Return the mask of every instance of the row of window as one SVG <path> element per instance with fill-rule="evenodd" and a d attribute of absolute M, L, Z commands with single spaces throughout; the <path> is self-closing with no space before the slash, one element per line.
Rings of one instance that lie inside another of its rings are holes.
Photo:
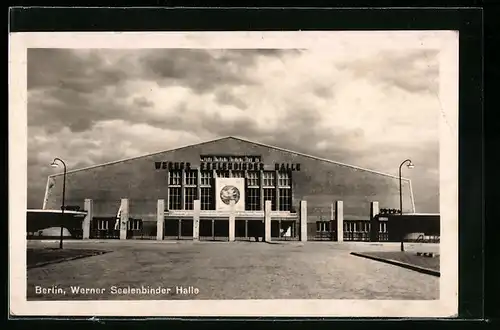
<path fill-rule="evenodd" d="M 370 230 L 371 224 L 367 222 L 363 223 L 348 222 L 344 224 L 344 232 L 369 232 Z M 112 223 L 113 229 L 118 230 L 119 228 L 119 222 L 118 218 L 115 222 L 102 219 L 104 220 L 97 220 L 97 230 L 110 230 L 110 222 Z M 316 222 L 316 232 L 331 232 L 331 222 L 322 221 L 324 222 Z M 140 230 L 141 226 L 141 220 L 137 219 L 130 219 L 127 224 L 127 230 Z M 247 201 L 251 201 L 255 204 L 249 204 L 254 205 L 254 209 L 250 210 L 260 210 L 260 197 L 257 204 L 256 201 L 255 195 L 250 195 L 249 194 L 250 198 L 247 197 Z M 379 224 L 379 233 L 387 233 L 387 223 L 381 222 Z M 291 208 L 285 209 L 288 204 L 284 204 L 282 209 L 280 203 L 280 210 L 289 210 Z M 205 205 L 210 206 L 208 201 Z M 255 188 L 250 190 L 256 190 Z M 202 201 L 202 207 L 203 205 L 203 199 Z M 209 209 L 207 208 L 202 208 L 203 209 Z"/>
<path fill-rule="evenodd" d="M 360 223 L 352 222 L 344 222 L 344 232 L 370 232 L 371 228 L 371 224 L 368 222 L 358 222 Z M 325 222 L 316 222 L 316 232 L 329 232 L 334 228 L 331 228 L 331 222 Z M 383 222 L 379 222 L 379 232 L 383 233 L 387 233 L 387 223 Z"/>
<path fill-rule="evenodd" d="M 359 223 L 353 222 L 346 222 L 348 223 L 344 223 L 344 231 L 347 232 L 369 232 L 371 229 L 371 223 L 367 222 L 357 222 Z M 383 222 L 379 222 L 379 232 L 382 233 L 386 233 L 387 231 L 387 223 Z"/>
<path fill-rule="evenodd" d="M 344 232 L 369 232 L 370 230 L 371 224 L 368 222 L 362 222 L 358 223 L 354 222 L 345 222 L 344 225 Z"/>
<path fill-rule="evenodd" d="M 190 210 L 194 209 L 194 200 L 198 199 L 197 195 L 198 191 L 196 187 L 188 187 L 184 188 L 185 193 L 184 200 L 184 209 L 182 206 L 181 187 L 169 187 L 169 209 L 174 210 L 179 210 L 183 209 Z M 263 188 L 263 201 L 270 200 L 271 204 L 272 210 L 276 210 L 276 205 L 279 205 L 279 211 L 290 211 L 292 202 L 291 189 L 287 188 L 279 188 L 279 203 L 277 203 L 276 192 L 276 188 Z M 251 211 L 257 211 L 262 210 L 261 205 L 261 195 L 260 188 L 246 188 L 245 209 Z M 214 198 L 213 199 L 214 193 L 212 187 L 201 187 L 200 205 L 202 210 L 210 210 L 215 209 Z"/>
<path fill-rule="evenodd" d="M 109 229 L 119 230 L 119 219 L 116 219 L 116 221 L 112 221 L 105 219 L 95 221 L 97 222 L 97 230 L 111 230 Z M 127 230 L 140 230 L 141 228 L 141 220 L 137 219 L 132 219 L 127 222 Z"/>
<path fill-rule="evenodd" d="M 227 178 L 231 177 L 236 178 L 245 178 L 249 187 L 260 187 L 260 172 L 248 171 L 249 172 L 241 171 L 216 171 L 216 176 L 219 178 Z M 262 185 L 265 187 L 274 187 L 276 184 L 276 172 L 272 171 L 266 171 L 262 173 Z M 198 186 L 198 171 L 186 171 L 185 173 L 184 186 Z M 169 186 L 182 186 L 182 171 L 170 171 L 169 180 Z M 290 172 L 278 172 L 278 187 L 289 187 L 291 184 Z M 200 171 L 200 186 L 211 186 L 211 180 L 213 177 L 213 171 Z"/>

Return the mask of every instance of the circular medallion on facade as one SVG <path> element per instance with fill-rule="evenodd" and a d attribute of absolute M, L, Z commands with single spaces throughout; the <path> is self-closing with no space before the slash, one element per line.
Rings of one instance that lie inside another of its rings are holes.
<path fill-rule="evenodd" d="M 231 200 L 235 200 L 235 204 L 239 202 L 240 196 L 240 191 L 236 187 L 231 185 L 227 185 L 222 188 L 220 193 L 220 197 L 223 202 L 228 205 L 229 205 Z"/>

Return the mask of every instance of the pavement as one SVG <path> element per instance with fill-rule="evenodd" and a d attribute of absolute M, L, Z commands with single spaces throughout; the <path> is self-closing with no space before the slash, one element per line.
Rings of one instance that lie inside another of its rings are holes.
<path fill-rule="evenodd" d="M 230 242 L 154 241 L 87 240 L 83 241 L 65 241 L 65 249 L 100 249 L 112 252 L 35 268 L 27 270 L 27 300 L 98 300 L 183 299 L 419 299 L 439 299 L 439 278 L 396 266 L 350 255 L 351 252 L 384 251 L 399 251 L 400 243 L 332 242 L 278 242 L 271 244 L 252 242 Z M 439 252 L 439 244 L 407 243 L 406 251 Z M 55 247 L 59 241 L 28 241 L 28 247 L 33 248 Z"/>
<path fill-rule="evenodd" d="M 65 246 L 67 245 L 73 248 L 80 246 L 88 247 L 97 246 L 136 246 L 139 244 L 144 244 L 148 245 L 155 244 L 253 244 L 257 243 L 299 246 L 303 246 L 304 244 L 317 246 L 318 245 L 328 245 L 337 249 L 355 251 L 400 251 L 400 242 L 359 242 L 349 241 L 343 242 L 319 241 L 309 241 L 305 242 L 295 241 L 254 242 L 236 241 L 235 242 L 203 240 L 199 241 L 185 240 L 152 240 L 130 239 L 126 240 L 112 239 L 89 239 L 87 240 L 68 240 L 63 242 Z M 412 252 L 439 253 L 439 243 L 409 243 L 404 243 L 405 251 Z M 59 240 L 28 240 L 28 247 L 46 247 L 51 248 L 59 246 Z"/>

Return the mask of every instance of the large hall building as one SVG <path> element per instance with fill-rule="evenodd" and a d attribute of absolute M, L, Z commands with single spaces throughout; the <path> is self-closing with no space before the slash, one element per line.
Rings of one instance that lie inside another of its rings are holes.
<path fill-rule="evenodd" d="M 307 234 L 310 238 L 325 237 L 336 241 L 339 234 L 348 239 L 354 235 L 362 235 L 361 240 L 368 240 L 374 231 L 373 218 L 380 208 L 399 209 L 399 177 L 383 173 L 235 137 L 225 137 L 197 144 L 147 155 L 69 171 L 66 175 L 65 204 L 74 210 L 84 210 L 89 214 L 82 229 L 84 238 L 101 237 L 131 238 L 144 237 L 159 239 L 177 238 L 248 239 L 271 236 L 278 239 L 298 239 Z M 46 211 L 61 209 L 63 174 L 59 173 L 48 177 L 43 207 Z M 414 213 L 415 209 L 410 179 L 402 178 L 403 213 Z M 377 235 L 384 234 L 384 224 L 379 222 L 376 229 Z M 343 223 L 339 226 L 339 215 Z"/>

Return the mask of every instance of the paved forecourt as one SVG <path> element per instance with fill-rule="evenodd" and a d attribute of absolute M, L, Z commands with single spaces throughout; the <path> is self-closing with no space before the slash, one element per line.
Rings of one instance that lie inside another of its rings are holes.
<path fill-rule="evenodd" d="M 216 242 L 119 242 L 66 242 L 65 248 L 76 249 L 80 248 L 106 250 L 110 253 L 29 269 L 27 279 L 27 300 L 140 299 L 381 299 L 439 299 L 439 278 L 399 267 L 350 255 L 351 251 L 398 249 L 398 245 L 341 244 L 320 242 L 271 244 L 251 242 L 220 243 Z M 28 242 L 29 247 L 56 246 L 54 242 Z"/>

